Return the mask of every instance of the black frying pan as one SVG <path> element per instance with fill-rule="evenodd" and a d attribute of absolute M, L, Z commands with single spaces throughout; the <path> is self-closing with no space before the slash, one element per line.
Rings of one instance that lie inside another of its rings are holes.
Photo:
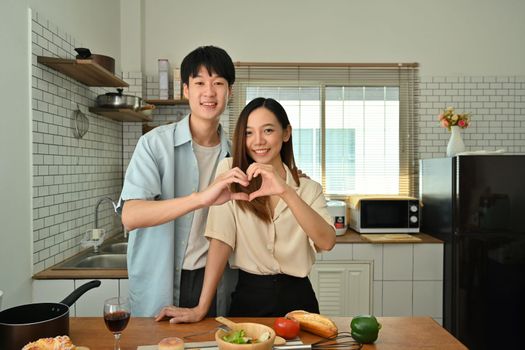
<path fill-rule="evenodd" d="M 28 343 L 36 340 L 40 338 L 53 337 L 61 335 L 69 335 L 69 307 L 73 305 L 79 297 L 89 290 L 100 286 L 101 282 L 97 279 L 84 284 L 75 290 L 63 300 L 59 303 L 35 303 L 18 306 L 4 310 L 0 312 L 0 349 L 4 350 L 18 350 Z"/>

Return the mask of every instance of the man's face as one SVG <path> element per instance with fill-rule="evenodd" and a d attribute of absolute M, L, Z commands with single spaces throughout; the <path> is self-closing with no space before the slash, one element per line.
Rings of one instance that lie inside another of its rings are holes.
<path fill-rule="evenodd" d="M 190 76 L 188 84 L 184 84 L 184 96 L 188 99 L 192 117 L 196 118 L 200 118 L 208 120 L 218 121 L 220 116 L 225 110 L 231 92 L 231 88 L 228 84 L 227 80 L 214 73 L 211 76 L 205 66 L 201 66 L 198 73 L 194 78 Z"/>

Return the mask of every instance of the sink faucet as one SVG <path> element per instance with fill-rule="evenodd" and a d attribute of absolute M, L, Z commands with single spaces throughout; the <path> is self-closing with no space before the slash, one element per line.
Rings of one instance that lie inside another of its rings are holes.
<path fill-rule="evenodd" d="M 95 229 L 99 228 L 98 215 L 98 211 L 100 204 L 106 200 L 110 202 L 115 210 L 117 205 L 115 203 L 111 198 L 106 196 L 99 199 L 96 205 L 95 210 L 94 217 L 95 215 Z"/>

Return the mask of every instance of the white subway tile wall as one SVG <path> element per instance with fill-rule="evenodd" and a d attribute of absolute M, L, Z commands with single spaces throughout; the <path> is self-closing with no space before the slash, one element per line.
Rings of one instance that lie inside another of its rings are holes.
<path fill-rule="evenodd" d="M 37 63 L 38 55 L 66 58 L 75 58 L 74 47 L 83 46 L 80 42 L 45 19 L 38 12 L 33 12 L 32 23 L 32 120 L 33 164 L 33 272 L 38 272 L 78 252 L 80 248 L 79 243 L 85 231 L 94 227 L 94 211 L 96 202 L 100 197 L 107 196 L 117 200 L 122 184 L 122 124 L 89 112 L 88 107 L 93 106 L 97 95 L 109 90 L 98 88 L 90 88 L 52 69 Z M 112 212 L 112 206 L 105 201 L 100 207 L 99 215 L 101 227 L 114 233 L 120 230 L 119 221 Z M 73 131 L 74 113 L 78 108 L 89 118 L 89 130 L 82 139 L 75 138 Z"/>
<path fill-rule="evenodd" d="M 420 83 L 419 127 L 418 154 L 421 159 L 444 157 L 450 134 L 446 129 L 440 127 L 437 118 L 441 110 L 452 105 L 458 113 L 468 112 L 472 114 L 470 127 L 462 130 L 462 136 L 468 151 L 505 149 L 509 153 L 525 153 L 525 76 L 465 76 L 463 77 L 422 77 Z"/>

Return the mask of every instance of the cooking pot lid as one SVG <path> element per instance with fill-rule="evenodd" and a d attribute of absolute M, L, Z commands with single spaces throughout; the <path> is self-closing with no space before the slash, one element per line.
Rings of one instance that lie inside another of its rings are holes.
<path fill-rule="evenodd" d="M 129 95 L 123 95 L 123 89 L 118 87 L 117 92 L 108 92 L 103 95 L 107 96 L 131 96 Z M 132 95 L 131 97 L 133 97 Z"/>
<path fill-rule="evenodd" d="M 123 89 L 120 88 L 116 90 L 119 92 L 108 92 L 103 95 L 98 95 L 101 96 L 114 96 L 125 97 L 136 98 L 140 100 L 141 98 L 137 96 L 131 95 L 123 94 Z"/>

